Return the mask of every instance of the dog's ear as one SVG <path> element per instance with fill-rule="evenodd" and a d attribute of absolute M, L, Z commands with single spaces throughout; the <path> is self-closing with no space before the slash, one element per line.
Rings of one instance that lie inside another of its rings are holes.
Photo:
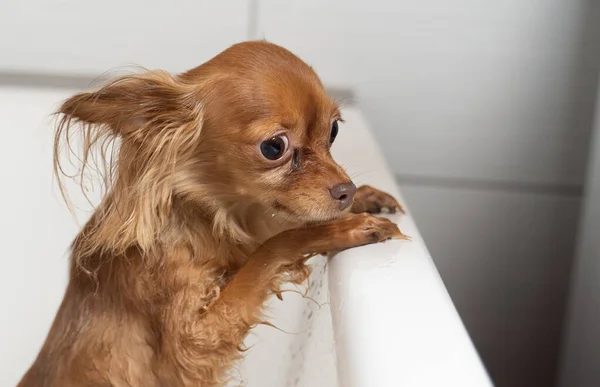
<path fill-rule="evenodd" d="M 193 85 L 182 83 L 168 73 L 154 71 L 120 78 L 95 91 L 80 93 L 70 98 L 63 103 L 58 112 L 61 116 L 55 138 L 55 172 L 61 177 L 73 177 L 63 172 L 60 154 L 62 144 L 66 143 L 68 150 L 74 152 L 71 131 L 80 130 L 82 149 L 76 154 L 79 170 L 76 174 L 81 185 L 90 177 L 84 173 L 99 171 L 104 185 L 104 199 L 84 233 L 84 240 L 78 240 L 78 255 L 84 257 L 100 250 L 110 250 L 112 254 L 122 253 L 125 249 L 134 246 L 145 252 L 150 251 L 169 216 L 176 181 L 186 162 L 198 147 L 203 120 L 202 107 Z"/>
<path fill-rule="evenodd" d="M 102 125 L 108 126 L 125 139 L 144 139 L 147 133 L 143 133 L 144 128 L 162 129 L 177 128 L 201 118 L 198 102 L 192 86 L 179 82 L 171 75 L 162 71 L 152 71 L 147 73 L 126 76 L 114 80 L 99 90 L 77 94 L 64 102 L 58 111 L 67 117 L 87 124 Z"/>

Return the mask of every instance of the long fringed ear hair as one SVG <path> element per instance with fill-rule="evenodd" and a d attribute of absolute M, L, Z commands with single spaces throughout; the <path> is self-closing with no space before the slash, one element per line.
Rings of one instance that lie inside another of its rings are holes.
<path fill-rule="evenodd" d="M 130 247 L 135 247 L 145 254 L 153 248 L 158 234 L 165 224 L 171 209 L 174 176 L 179 163 L 185 162 L 197 147 L 203 121 L 202 109 L 193 86 L 181 82 L 166 72 L 153 71 L 119 78 L 96 91 L 80 93 L 66 100 L 57 112 L 60 116 L 55 137 L 54 154 L 54 167 L 62 193 L 68 203 L 63 179 L 68 176 L 61 164 L 60 152 L 63 144 L 73 153 L 72 134 L 79 132 L 82 146 L 77 156 L 79 167 L 78 176 L 82 185 L 85 169 L 93 167 L 94 160 L 98 164 L 103 178 L 105 196 L 95 212 L 93 217 L 74 244 L 74 257 L 81 266 L 86 257 L 96 253 L 122 254 Z M 109 156 L 112 146 L 116 157 Z"/>

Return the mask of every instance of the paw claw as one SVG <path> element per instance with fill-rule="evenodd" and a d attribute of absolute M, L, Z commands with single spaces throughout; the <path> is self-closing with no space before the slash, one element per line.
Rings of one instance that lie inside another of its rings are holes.
<path fill-rule="evenodd" d="M 409 240 L 409 237 L 403 234 L 394 222 L 384 217 L 378 217 L 368 213 L 362 213 L 355 215 L 351 215 L 334 223 L 336 230 L 334 233 L 338 238 L 335 247 L 331 249 L 338 251 L 367 244 L 372 244 L 394 239 L 398 239 Z"/>
<path fill-rule="evenodd" d="M 400 212 L 405 214 L 405 211 L 395 198 L 386 193 L 369 186 L 360 186 L 354 198 L 353 213 L 363 213 L 365 212 L 373 214 L 386 213 L 392 213 Z"/>

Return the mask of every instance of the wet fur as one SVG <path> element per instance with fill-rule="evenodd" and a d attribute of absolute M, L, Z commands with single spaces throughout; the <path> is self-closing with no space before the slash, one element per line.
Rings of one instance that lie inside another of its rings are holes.
<path fill-rule="evenodd" d="M 248 42 L 233 46 L 208 62 L 176 77 L 158 70 L 118 78 L 99 89 L 75 95 L 61 105 L 55 148 L 55 169 L 62 176 L 61 150 L 74 148 L 73 136 L 80 135 L 82 176 L 97 163 L 107 189 L 103 199 L 73 243 L 69 287 L 41 352 L 18 386 L 122 386 L 218 386 L 227 382 L 227 372 L 241 355 L 244 338 L 252 327 L 261 322 L 261 306 L 286 281 L 301 282 L 309 275 L 306 258 L 317 253 L 336 251 L 403 236 L 392 222 L 367 214 L 353 215 L 337 208 L 327 188 L 350 179 L 330 156 L 328 139 L 332 120 L 341 119 L 337 104 L 328 97 L 315 73 L 289 51 L 265 42 Z M 370 187 L 361 187 L 351 212 L 358 213 L 401 208 L 393 198 Z M 270 162 L 261 157 L 257 144 L 284 129 L 294 149 L 279 162 Z"/>

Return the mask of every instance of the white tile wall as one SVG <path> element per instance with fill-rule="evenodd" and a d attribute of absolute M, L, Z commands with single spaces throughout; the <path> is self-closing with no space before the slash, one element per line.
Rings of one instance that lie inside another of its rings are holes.
<path fill-rule="evenodd" d="M 418 226 L 460 314 L 498 387 L 552 386 L 556 372 L 565 303 L 572 258 L 572 248 L 577 230 L 577 221 L 580 198 L 515 192 L 471 190 L 458 187 L 449 188 L 406 186 L 401 185 L 406 199 L 410 205 Z"/>
<path fill-rule="evenodd" d="M 563 346 L 561 376 L 559 386 L 564 387 L 592 387 L 600 384 L 600 370 L 598 363 L 600 356 L 600 243 L 598 237 L 600 233 L 600 93 L 596 106 L 596 114 L 590 161 L 590 167 L 587 175 L 586 188 L 577 247 L 577 259 L 573 272 L 566 326 L 563 338 Z"/>
<path fill-rule="evenodd" d="M 596 87 L 588 81 L 593 74 L 581 74 L 583 34 L 588 6 L 588 0 L 481 1 L 477 0 L 371 1 L 367 7 L 363 1 L 351 0 L 343 3 L 333 0 L 307 0 L 300 2 L 284 2 L 277 0 L 261 0 L 259 35 L 290 48 L 315 67 L 326 82 L 354 87 L 358 93 L 358 102 L 370 120 L 396 173 L 400 174 L 467 178 L 475 179 L 580 185 L 584 174 L 590 117 L 578 115 L 581 108 L 593 106 L 593 97 L 573 103 L 579 88 Z"/>
<path fill-rule="evenodd" d="M 137 0 L 120 1 L 116 0 L 90 1 L 52 0 L 3 0 L 0 9 L 0 65 L 0 71 L 62 72 L 97 75 L 115 68 L 129 67 L 133 65 L 179 71 L 194 67 L 207 60 L 227 46 L 247 38 L 249 0 L 200 1 L 196 0 L 153 1 Z"/>

